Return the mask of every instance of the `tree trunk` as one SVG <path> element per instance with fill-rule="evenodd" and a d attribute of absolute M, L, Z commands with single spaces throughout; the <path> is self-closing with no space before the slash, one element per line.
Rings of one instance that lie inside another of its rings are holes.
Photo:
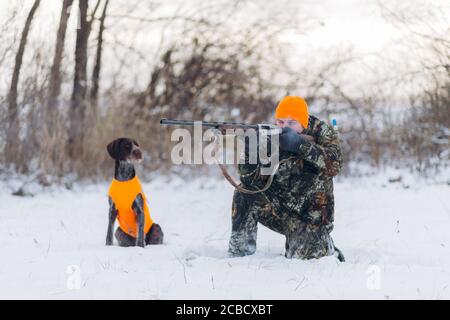
<path fill-rule="evenodd" d="M 20 128 L 19 113 L 17 101 L 18 93 L 18 86 L 21 68 L 27 40 L 28 36 L 35 13 L 40 4 L 40 0 L 35 0 L 35 1 L 27 17 L 24 28 L 22 32 L 19 47 L 15 58 L 15 62 L 8 99 L 8 116 L 9 124 L 6 135 L 5 160 L 9 163 L 13 163 L 19 157 L 19 142 L 18 140 Z"/>
<path fill-rule="evenodd" d="M 73 3 L 73 0 L 64 0 L 62 6 L 62 7 L 59 25 L 56 41 L 55 52 L 49 80 L 49 87 L 47 109 L 48 119 L 46 119 L 48 123 L 54 123 L 55 118 L 58 105 L 58 98 L 60 93 L 61 83 L 61 75 L 60 71 L 64 48 L 67 26 L 70 15 L 70 9 Z"/>
<path fill-rule="evenodd" d="M 79 26 L 77 32 L 75 54 L 75 65 L 73 89 L 69 114 L 70 120 L 68 143 L 68 155 L 71 160 L 77 155 L 81 154 L 82 150 L 83 134 L 83 127 L 86 109 L 87 73 L 87 48 L 90 28 L 90 24 L 87 18 L 88 8 L 88 0 L 79 0 Z"/>
<path fill-rule="evenodd" d="M 93 71 L 92 80 L 91 101 L 91 107 L 96 109 L 92 111 L 96 114 L 97 100 L 98 102 L 99 81 L 101 68 L 101 63 L 103 43 L 103 35 L 105 28 L 105 22 L 108 4 L 109 4 L 109 0 L 106 0 L 100 20 L 100 24 L 99 28 L 97 48 L 95 65 Z"/>

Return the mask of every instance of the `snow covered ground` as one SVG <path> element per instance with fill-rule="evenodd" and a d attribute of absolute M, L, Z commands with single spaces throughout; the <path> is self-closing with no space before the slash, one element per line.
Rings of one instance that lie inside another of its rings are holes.
<path fill-rule="evenodd" d="M 77 185 L 73 190 L 55 189 L 37 193 L 34 197 L 11 196 L 11 184 L 0 184 L 0 298 L 85 299 L 109 298 L 168 299 L 293 299 L 338 298 L 385 299 L 450 299 L 450 187 L 446 176 L 441 184 L 424 184 L 412 180 L 389 183 L 385 174 L 369 178 L 346 179 L 336 183 L 336 220 L 333 234 L 336 244 L 345 254 L 347 262 L 341 264 L 333 257 L 310 261 L 288 260 L 283 257 L 284 237 L 260 226 L 256 254 L 243 258 L 227 258 L 227 247 L 230 230 L 230 215 L 232 188 L 224 180 L 202 179 L 191 181 L 157 179 L 144 185 L 154 220 L 162 225 L 165 235 L 165 244 L 160 246 L 148 246 L 144 249 L 109 247 L 104 246 L 107 223 L 107 184 Z"/>

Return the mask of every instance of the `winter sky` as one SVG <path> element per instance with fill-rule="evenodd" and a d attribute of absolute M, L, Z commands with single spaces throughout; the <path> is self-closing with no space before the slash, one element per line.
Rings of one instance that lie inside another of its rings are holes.
<path fill-rule="evenodd" d="M 393 3 L 409 3 L 411 7 L 417 4 L 445 4 L 447 1 L 437 0 L 406 0 L 402 1 L 372 0 L 307 0 L 295 1 L 286 1 L 299 5 L 301 14 L 300 20 L 305 16 L 312 17 L 318 20 L 320 27 L 312 29 L 306 36 L 308 47 L 312 49 L 331 46 L 337 44 L 351 44 L 357 49 L 365 52 L 380 50 L 391 41 L 400 35 L 398 30 L 383 19 L 378 2 L 389 5 Z M 54 23 L 58 19 L 61 0 L 41 0 L 40 15 L 45 17 L 46 23 Z M 4 18 L 8 10 L 19 3 L 23 4 L 23 8 L 27 10 L 34 0 L 0 0 L 0 19 Z M 163 5 L 175 8 L 179 6 L 180 0 L 166 0 Z M 256 4 L 273 2 L 264 0 L 253 0 Z M 296 41 L 296 37 L 292 38 L 287 35 L 284 41 Z M 198 2 L 198 0 L 185 0 L 185 4 Z M 124 0 L 112 0 L 123 4 Z M 147 5 L 146 1 L 142 1 L 142 5 Z M 40 23 L 46 24 L 41 18 Z"/>
<path fill-rule="evenodd" d="M 293 5 L 298 7 L 300 27 L 305 20 L 306 32 L 286 32 L 279 38 L 282 42 L 287 44 L 293 62 L 300 62 L 311 57 L 323 57 L 336 52 L 334 48 L 352 48 L 354 55 L 395 55 L 403 57 L 405 52 L 395 53 L 391 45 L 403 41 L 405 29 L 399 29 L 391 23 L 386 20 L 380 7 L 380 3 L 389 7 L 399 7 L 408 10 L 414 9 L 419 13 L 434 5 L 445 8 L 446 12 L 450 12 L 450 5 L 444 0 L 280 0 L 276 2 L 269 0 L 248 0 L 251 8 L 265 8 L 267 13 L 274 9 L 283 16 L 286 7 L 286 18 L 289 12 L 288 6 Z M 62 0 L 42 0 L 32 33 L 37 35 L 51 48 L 58 22 Z M 143 10 L 138 10 L 139 14 L 145 16 L 146 12 L 153 12 L 149 7 L 154 3 L 162 3 L 165 13 L 175 12 L 180 5 L 187 7 L 200 1 L 204 4 L 212 0 L 188 0 L 144 1 L 112 0 L 116 11 L 124 4 L 129 5 L 137 4 L 143 6 Z M 23 9 L 15 23 L 16 30 L 21 28 L 23 24 L 20 20 L 24 20 L 34 0 L 0 0 L 0 24 L 7 16 L 11 8 L 21 4 Z M 157 41 L 155 29 L 150 29 L 139 34 L 137 42 L 133 42 L 133 46 L 137 44 L 148 54 Z M 367 77 L 364 71 L 359 72 L 355 66 L 352 70 L 352 79 L 356 77 L 361 78 Z M 74 31 L 67 36 L 67 46 L 71 51 L 74 44 Z M 75 31 L 77 21 L 73 13 L 69 22 Z M 379 62 L 371 62 L 371 68 L 379 69 Z M 449 28 L 447 23 L 443 28 Z M 271 23 L 269 18 L 267 23 Z"/>

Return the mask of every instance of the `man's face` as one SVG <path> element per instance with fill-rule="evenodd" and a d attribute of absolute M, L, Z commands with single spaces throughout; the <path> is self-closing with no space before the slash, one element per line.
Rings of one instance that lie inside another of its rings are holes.
<path fill-rule="evenodd" d="M 289 127 L 299 133 L 303 133 L 302 132 L 304 129 L 302 125 L 297 121 L 293 119 L 289 118 L 277 118 L 279 119 L 275 119 L 275 124 L 280 128 Z"/>

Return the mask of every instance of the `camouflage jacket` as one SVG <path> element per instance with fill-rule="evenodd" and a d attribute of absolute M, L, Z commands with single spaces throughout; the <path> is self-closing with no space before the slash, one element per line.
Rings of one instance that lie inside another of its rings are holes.
<path fill-rule="evenodd" d="M 342 167 L 342 155 L 338 137 L 334 129 L 326 123 L 313 116 L 309 116 L 309 126 L 301 133 L 314 137 L 314 142 L 303 141 L 300 147 L 299 154 L 284 151 L 280 151 L 279 160 L 289 159 L 282 161 L 275 175 L 270 188 L 262 193 L 255 195 L 264 198 L 265 202 L 269 202 L 275 212 L 284 210 L 300 217 L 302 221 L 315 225 L 332 225 L 334 218 L 334 207 L 333 184 L 332 178 L 337 175 Z M 248 189 L 263 188 L 270 176 L 260 174 L 260 164 L 253 165 L 246 163 L 238 166 L 242 185 Z"/>

